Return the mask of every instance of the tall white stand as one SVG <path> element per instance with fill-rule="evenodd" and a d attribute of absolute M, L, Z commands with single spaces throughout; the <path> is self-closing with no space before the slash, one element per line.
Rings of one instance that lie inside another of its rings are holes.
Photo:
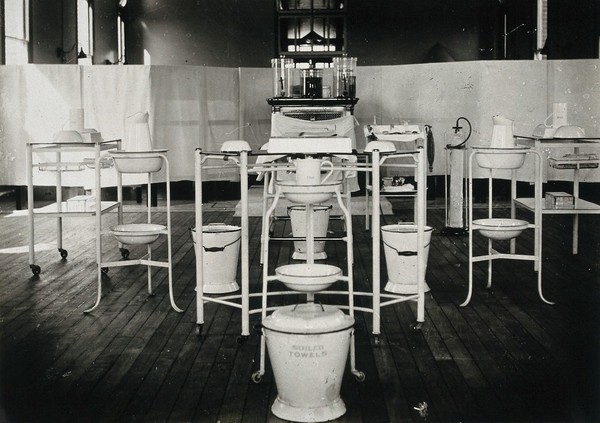
<path fill-rule="evenodd" d="M 468 214 L 469 228 L 469 274 L 467 298 L 460 306 L 466 306 L 471 300 L 473 289 L 473 263 L 487 261 L 487 288 L 491 288 L 492 280 L 492 262 L 497 259 L 533 261 L 537 276 L 538 294 L 545 303 L 554 304 L 544 298 L 542 291 L 542 269 L 541 254 L 542 248 L 541 239 L 542 221 L 541 217 L 542 203 L 541 178 L 541 156 L 537 151 L 526 148 L 513 148 L 509 149 L 493 148 L 474 148 L 469 156 L 468 165 Z M 535 185 L 535 196 L 534 219 L 533 223 L 514 218 L 514 202 L 517 197 L 516 188 L 516 170 L 522 166 L 526 155 L 535 155 L 534 179 Z M 495 169 L 510 169 L 512 173 L 511 182 L 511 218 L 498 218 L 494 217 L 492 200 L 493 196 L 493 178 Z M 488 173 L 488 218 L 473 220 L 473 174 L 474 158 L 481 167 L 486 168 Z M 515 240 L 526 229 L 534 229 L 534 251 L 530 254 L 516 254 Z M 475 230 L 488 239 L 487 254 L 475 256 L 473 252 L 473 239 Z M 505 241 L 510 239 L 510 253 L 501 252 L 494 247 L 494 241 Z"/>
<path fill-rule="evenodd" d="M 152 226 L 151 198 L 152 171 L 120 169 L 118 164 L 117 166 L 119 173 L 147 173 L 147 227 L 140 227 L 134 224 L 132 225 L 122 224 L 122 216 L 119 216 L 119 225 L 111 231 L 119 241 L 121 254 L 125 260 L 104 262 L 102 258 L 100 233 L 97 233 L 98 266 L 97 279 L 97 295 L 95 304 L 84 312 L 92 312 L 100 303 L 102 296 L 102 274 L 107 272 L 110 267 L 123 267 L 137 265 L 147 265 L 147 285 L 149 295 L 153 295 L 151 267 L 159 267 L 168 269 L 168 277 L 169 297 L 172 308 L 178 312 L 184 312 L 175 303 L 173 291 L 173 276 L 171 228 L 170 191 L 170 176 L 169 163 L 166 155 L 161 153 L 138 153 L 133 152 L 129 154 L 125 153 L 113 158 L 114 160 L 135 161 L 147 162 L 153 160 L 161 160 L 163 164 L 159 168 L 164 167 L 166 172 L 166 190 L 167 220 L 166 225 L 158 225 Z M 153 260 L 151 244 L 161 235 L 167 235 L 167 261 Z M 129 252 L 124 246 L 124 242 L 133 245 L 147 245 L 147 255 L 137 259 L 129 259 Z M 122 187 L 119 176 L 118 198 L 122 198 Z M 100 231 L 98 223 L 96 230 Z"/>
<path fill-rule="evenodd" d="M 372 225 L 371 232 L 372 238 L 373 284 L 372 293 L 373 333 L 376 337 L 376 342 L 381 332 L 380 319 L 381 308 L 387 306 L 406 301 L 417 301 L 417 320 L 412 328 L 419 329 L 424 321 L 425 311 L 425 272 L 426 266 L 424 234 L 426 219 L 426 159 L 424 147 L 416 150 L 397 153 L 394 151 L 380 152 L 384 145 L 371 147 L 372 179 L 373 183 L 372 214 Z M 381 230 L 379 209 L 380 199 L 380 167 L 389 159 L 402 158 L 411 158 L 413 163 L 402 164 L 402 166 L 414 167 L 417 185 L 415 207 L 415 222 L 417 229 L 417 293 L 408 295 L 381 293 Z"/>

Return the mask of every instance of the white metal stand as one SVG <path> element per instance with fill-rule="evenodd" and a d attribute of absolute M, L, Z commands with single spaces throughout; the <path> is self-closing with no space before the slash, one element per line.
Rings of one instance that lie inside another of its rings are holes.
<path fill-rule="evenodd" d="M 346 224 L 346 235 L 345 239 L 347 250 L 346 277 L 341 272 L 334 276 L 325 276 L 332 284 L 334 280 L 347 282 L 348 288 L 346 292 L 325 291 L 329 294 L 336 294 L 345 293 L 348 298 L 348 314 L 354 318 L 353 258 L 353 243 L 351 214 L 344 204 L 342 193 L 342 182 L 329 184 L 309 186 L 275 184 L 276 190 L 273 200 L 263 217 L 263 221 L 269 221 L 281 196 L 287 196 L 291 201 L 304 204 L 306 208 L 306 263 L 294 265 L 298 268 L 310 268 L 314 263 L 314 239 L 313 210 L 316 202 L 326 201 L 326 197 L 335 196 L 344 216 Z M 269 275 L 269 225 L 262 225 L 262 257 L 264 258 L 263 269 L 261 312 L 261 320 L 265 320 L 268 311 L 273 310 L 268 304 L 268 296 L 284 294 L 286 292 L 269 292 L 269 284 L 274 281 L 281 280 L 281 275 Z M 261 350 L 259 370 L 253 374 L 252 378 L 256 382 L 260 381 L 265 372 L 266 350 L 266 340 L 264 334 L 261 334 Z M 352 331 L 350 345 L 350 363 L 351 373 L 360 381 L 364 380 L 365 376 L 363 372 L 356 369 L 355 362 L 355 352 L 354 333 Z M 315 295 L 322 290 L 316 289 L 306 293 L 307 302 L 315 302 Z M 315 281 L 318 285 L 321 276 L 317 276 Z M 343 306 L 339 308 L 347 308 Z"/>
<path fill-rule="evenodd" d="M 99 275 L 101 270 L 100 259 L 102 245 L 101 234 L 102 215 L 117 208 L 120 220 L 122 213 L 122 200 L 120 193 L 116 202 L 101 201 L 101 172 L 103 168 L 112 167 L 111 162 L 104 159 L 103 153 L 109 150 L 120 149 L 121 140 L 111 140 L 91 143 L 83 142 L 74 143 L 70 142 L 26 143 L 27 152 L 26 158 L 28 214 L 29 234 L 29 265 L 33 275 L 39 275 L 42 269 L 35 261 L 35 216 L 53 217 L 57 218 L 57 248 L 62 258 L 67 259 L 68 251 L 63 248 L 62 237 L 62 219 L 66 217 L 95 217 L 96 253 Z M 89 167 L 95 170 L 95 204 L 93 208 L 74 211 L 69 209 L 66 202 L 62 201 L 62 173 L 70 171 L 80 171 Z M 56 203 L 34 210 L 33 179 L 33 171 L 34 167 L 56 173 Z M 89 153 L 93 153 L 93 159 L 71 162 L 63 161 L 62 155 L 68 153 Z M 55 153 L 55 161 L 42 161 L 34 163 L 33 153 Z M 122 183 L 119 175 L 118 184 Z"/>
<path fill-rule="evenodd" d="M 242 318 L 240 342 L 250 335 L 249 317 L 250 313 L 249 302 L 251 295 L 249 289 L 249 258 L 248 253 L 249 249 L 248 220 L 248 150 L 231 153 L 224 152 L 218 153 L 203 153 L 201 149 L 195 149 L 195 211 L 196 243 L 200 248 L 195 248 L 196 260 L 196 283 L 197 333 L 201 334 L 204 322 L 204 303 L 212 302 L 240 309 Z M 204 291 L 203 248 L 203 220 L 202 173 L 204 169 L 217 169 L 226 166 L 235 166 L 239 168 L 241 189 L 241 252 L 241 274 L 240 293 L 210 296 L 205 295 Z M 217 165 L 205 165 L 206 161 L 212 161 L 221 163 Z"/>
<path fill-rule="evenodd" d="M 417 301 L 417 320 L 412 328 L 419 329 L 424 321 L 425 311 L 425 274 L 426 264 L 424 251 L 425 245 L 424 229 L 426 222 L 426 163 L 425 146 L 416 150 L 398 153 L 392 152 L 383 154 L 375 147 L 371 155 L 373 187 L 372 212 L 372 231 L 371 229 L 373 256 L 372 254 L 373 266 L 372 310 L 373 316 L 373 333 L 376 337 L 381 333 L 380 318 L 381 308 L 387 306 L 406 301 Z M 381 229 L 379 208 L 380 200 L 380 168 L 387 160 L 402 157 L 408 157 L 413 159 L 413 164 L 402 164 L 406 166 L 414 167 L 417 185 L 415 207 L 415 223 L 417 227 L 417 294 L 406 295 L 381 293 Z"/>
<path fill-rule="evenodd" d="M 397 146 L 406 145 L 414 149 L 419 148 L 423 155 L 427 158 L 427 147 L 425 130 L 419 125 L 365 125 L 363 128 L 368 145 L 369 140 L 374 138 L 377 140 L 390 142 Z M 375 185 L 374 174 L 372 183 L 368 171 L 365 180 L 365 226 L 366 230 L 370 230 L 371 222 L 371 217 L 376 213 L 381 213 L 379 200 L 377 203 L 377 209 L 370 207 L 370 197 L 375 197 Z M 386 187 L 381 188 L 381 181 L 378 181 L 379 187 L 379 198 L 384 197 L 415 197 L 417 193 L 416 190 L 404 191 L 392 191 Z M 383 169 L 400 169 L 408 167 L 414 167 L 413 177 L 416 182 L 420 177 L 417 172 L 422 171 L 426 177 L 427 167 L 421 169 L 415 166 L 390 161 L 384 165 L 381 165 Z M 418 213 L 418 202 L 414 203 L 414 221 Z M 407 155 L 400 155 L 399 157 L 407 157 Z"/>
<path fill-rule="evenodd" d="M 335 164 L 334 170 L 373 173 L 373 200 L 371 204 L 373 219 L 373 277 L 373 287 L 371 291 L 365 292 L 331 291 L 327 289 L 327 294 L 341 294 L 350 296 L 350 301 L 354 302 L 353 297 L 366 297 L 371 299 L 372 307 L 358 307 L 353 305 L 353 310 L 373 313 L 373 334 L 377 336 L 381 333 L 380 322 L 380 311 L 382 307 L 405 301 L 417 301 L 417 320 L 415 328 L 419 328 L 424 321 L 425 309 L 424 285 L 425 281 L 424 229 L 426 217 L 426 157 L 422 146 L 413 151 L 393 152 L 382 153 L 377 149 L 365 154 L 369 159 L 365 162 L 344 162 Z M 401 164 L 415 169 L 417 186 L 415 207 L 417 231 L 417 294 L 406 295 L 381 293 L 381 245 L 379 204 L 380 180 L 379 167 L 389 158 L 409 158 L 413 162 Z M 211 153 L 196 149 L 195 154 L 195 204 L 196 228 L 202 228 L 203 215 L 202 210 L 202 170 L 233 165 L 239 167 L 241 184 L 241 293 L 209 296 L 205 295 L 203 289 L 203 248 L 196 248 L 196 285 L 197 323 L 199 334 L 204 323 L 204 306 L 208 301 L 240 309 L 241 313 L 241 340 L 250 335 L 249 315 L 263 312 L 264 307 L 250 310 L 249 303 L 251 297 L 262 297 L 263 293 L 250 293 L 249 287 L 248 226 L 248 169 L 272 175 L 276 172 L 292 168 L 293 164 L 272 162 L 248 165 L 249 151 Z M 340 185 L 332 193 L 337 199 L 344 214 L 347 249 L 348 247 L 348 275 L 351 276 L 353 259 L 351 214 L 349 205 L 350 199 L 348 194 L 346 204 L 342 199 L 349 191 L 345 188 L 342 194 Z M 279 186 L 264 213 L 263 222 L 268 222 L 272 216 L 280 197 L 298 189 L 287 185 L 283 188 Z M 261 255 L 265 269 L 268 269 L 268 240 L 270 240 L 269 224 L 263 224 L 261 232 Z M 196 243 L 202 246 L 202 230 L 196 230 Z M 219 163 L 214 166 L 204 164 L 210 159 Z M 271 281 L 271 276 L 266 276 L 263 288 Z M 285 295 L 294 291 L 286 291 L 276 294 Z M 311 208 L 307 207 L 307 213 L 311 213 Z M 294 192 L 301 196 L 303 192 Z M 267 297 L 276 293 L 270 292 Z M 265 155 L 261 152 L 256 155 Z"/>
<path fill-rule="evenodd" d="M 110 267 L 123 267 L 137 265 L 143 265 L 147 266 L 147 287 L 149 295 L 153 295 L 152 284 L 152 276 L 151 267 L 159 267 L 168 269 L 168 277 L 169 297 L 172 308 L 178 312 L 184 312 L 175 303 L 173 291 L 173 275 L 172 254 L 171 231 L 170 188 L 170 176 L 169 163 L 166 155 L 161 153 L 157 153 L 147 158 L 155 158 L 159 157 L 162 161 L 166 172 L 166 192 L 167 216 L 166 229 L 162 229 L 154 232 L 158 235 L 167 235 L 167 261 L 158 261 L 152 259 L 152 243 L 147 243 L 147 254 L 141 258 L 135 259 L 129 259 L 129 252 L 120 241 L 119 246 L 121 254 L 126 260 L 122 261 L 102 262 L 102 255 L 101 244 L 99 244 L 98 253 L 97 295 L 95 304 L 90 308 L 84 311 L 87 313 L 93 311 L 100 303 L 102 296 L 102 274 L 107 272 Z M 152 172 L 147 172 L 147 224 L 152 223 L 151 198 Z M 118 198 L 122 199 L 122 193 L 121 174 L 126 172 L 118 172 L 119 177 L 118 190 Z M 118 158 L 123 159 L 135 158 L 133 151 L 131 157 L 126 154 L 120 154 Z M 101 239 L 100 226 L 97 224 L 97 242 Z M 122 224 L 122 213 L 119 216 L 119 224 Z"/>
<path fill-rule="evenodd" d="M 600 214 L 600 205 L 584 199 L 580 197 L 579 186 L 583 162 L 570 161 L 569 165 L 573 172 L 573 187 L 574 207 L 569 209 L 557 209 L 547 208 L 542 205 L 542 215 L 551 214 L 563 214 L 572 215 L 573 226 L 572 231 L 572 254 L 578 254 L 578 237 L 579 215 L 595 215 Z M 525 146 L 533 146 L 537 152 L 541 155 L 542 159 L 546 158 L 545 154 L 551 154 L 553 150 L 564 148 L 572 148 L 575 155 L 579 155 L 582 149 L 592 149 L 597 152 L 600 148 L 600 138 L 580 138 L 576 139 L 554 138 L 549 138 L 545 139 L 537 137 L 516 136 L 518 143 Z M 517 206 L 533 212 L 535 209 L 534 199 L 528 198 L 517 198 L 514 203 Z M 543 171 L 546 167 L 542 167 L 542 181 L 546 181 Z M 569 172 L 567 167 L 563 172 Z M 585 164 L 591 164 L 588 160 Z"/>
<path fill-rule="evenodd" d="M 515 219 L 514 203 L 517 196 L 516 169 L 522 166 L 522 162 L 516 167 L 503 167 L 502 162 L 502 157 L 508 157 L 505 149 L 489 149 L 473 149 L 468 160 L 468 197 L 469 245 L 469 274 L 467 298 L 460 306 L 466 306 L 471 300 L 473 289 L 473 263 L 487 261 L 488 265 L 487 271 L 488 275 L 486 288 L 490 288 L 492 283 L 492 262 L 497 259 L 520 260 L 533 261 L 537 276 L 538 294 L 545 303 L 554 304 L 544 298 L 542 291 L 542 268 L 541 255 L 542 247 L 541 238 L 542 222 L 541 215 L 542 205 L 541 170 L 541 156 L 537 151 L 526 148 L 511 148 L 509 155 L 535 155 L 534 179 L 535 183 L 534 210 L 534 222 L 516 226 L 521 223 Z M 486 161 L 498 163 L 497 167 L 488 167 L 488 219 L 473 220 L 473 159 L 480 155 L 486 156 Z M 511 186 L 511 218 L 504 220 L 494 218 L 492 198 L 493 198 L 493 173 L 495 169 L 512 169 Z M 523 229 L 534 229 L 534 250 L 532 254 L 516 254 L 516 239 Z M 473 252 L 473 237 L 476 230 L 488 238 L 487 254 L 475 256 Z M 493 240 L 510 240 L 510 253 L 501 252 L 494 248 Z"/>

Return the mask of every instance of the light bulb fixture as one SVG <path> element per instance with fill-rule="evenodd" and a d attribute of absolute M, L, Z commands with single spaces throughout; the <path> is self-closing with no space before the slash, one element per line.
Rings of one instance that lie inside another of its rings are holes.
<path fill-rule="evenodd" d="M 66 58 L 68 54 L 75 50 L 77 43 L 76 43 L 68 50 L 63 50 L 63 48 L 59 47 L 56 48 L 56 51 L 57 57 L 61 58 L 61 63 L 66 63 Z M 77 55 L 77 59 L 84 59 L 88 57 L 86 53 L 83 50 L 83 48 L 80 48 L 80 52 Z"/>

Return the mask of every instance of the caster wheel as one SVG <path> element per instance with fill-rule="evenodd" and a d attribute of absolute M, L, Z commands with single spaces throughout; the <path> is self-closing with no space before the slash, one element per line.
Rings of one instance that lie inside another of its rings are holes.
<path fill-rule="evenodd" d="M 420 331 L 422 329 L 423 323 L 424 322 L 417 322 L 411 325 L 411 330 L 416 331 Z"/>
<path fill-rule="evenodd" d="M 380 345 L 381 343 L 381 341 L 378 335 L 375 335 L 373 338 L 373 344 L 376 345 Z"/>
<path fill-rule="evenodd" d="M 64 249 L 61 248 L 59 249 L 58 250 L 61 256 L 61 258 L 66 259 L 68 256 L 68 251 Z"/>
<path fill-rule="evenodd" d="M 251 377 L 252 381 L 257 384 L 261 382 L 262 378 L 262 375 L 260 371 L 256 371 L 258 372 L 253 373 Z"/>
<path fill-rule="evenodd" d="M 31 270 L 33 275 L 39 275 L 41 273 L 41 269 L 40 266 L 33 264 L 31 264 L 30 267 Z"/>
<path fill-rule="evenodd" d="M 106 275 L 107 273 L 108 275 L 109 269 L 110 268 L 105 267 L 101 268 L 101 270 L 102 274 Z"/>
<path fill-rule="evenodd" d="M 356 371 L 358 372 L 354 373 L 354 376 L 357 381 L 363 383 L 366 378 L 366 377 L 365 373 L 361 371 Z"/>
<path fill-rule="evenodd" d="M 128 249 L 122 248 L 120 248 L 120 253 L 121 251 L 122 258 L 126 259 L 128 258 L 130 253 Z"/>
<path fill-rule="evenodd" d="M 203 331 L 203 324 L 198 324 L 196 328 L 196 336 L 200 337 Z"/>
<path fill-rule="evenodd" d="M 238 344 L 240 345 L 243 344 L 248 340 L 249 336 L 247 335 L 241 335 L 236 338 L 237 345 Z"/>

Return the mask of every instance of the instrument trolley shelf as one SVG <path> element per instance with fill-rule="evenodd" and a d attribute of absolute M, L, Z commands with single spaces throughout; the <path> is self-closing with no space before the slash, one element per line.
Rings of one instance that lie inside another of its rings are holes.
<path fill-rule="evenodd" d="M 428 156 L 425 130 L 420 125 L 406 124 L 389 124 L 385 125 L 364 125 L 363 130 L 367 143 L 380 141 L 382 146 L 389 142 L 396 154 L 394 159 L 410 158 L 410 151 L 418 149 L 424 157 Z M 379 197 L 404 198 L 417 197 L 418 189 L 418 182 L 422 178 L 419 172 L 426 172 L 426 166 L 422 169 L 414 162 L 403 160 L 390 160 L 393 158 L 388 156 L 380 165 L 380 174 L 393 172 L 397 170 L 412 169 L 412 176 L 417 186 L 412 189 L 406 189 L 402 186 L 382 187 L 381 180 L 378 181 L 377 188 L 374 180 L 371 180 L 371 174 L 367 173 L 366 179 L 365 202 L 365 228 L 369 231 L 371 224 L 371 208 L 370 203 L 374 196 L 374 190 L 378 189 Z M 418 201 L 414 202 L 414 212 L 415 220 L 418 213 Z M 381 209 L 378 202 L 376 210 L 379 214 Z M 396 152 L 397 147 L 402 148 Z M 383 153 L 384 149 L 379 151 Z"/>
<path fill-rule="evenodd" d="M 579 215 L 600 214 L 600 205 L 580 198 L 580 183 L 582 176 L 581 172 L 594 172 L 598 167 L 599 161 L 596 155 L 600 149 L 600 138 L 591 137 L 587 138 L 542 138 L 516 135 L 516 144 L 528 147 L 533 147 L 543 159 L 548 161 L 548 167 L 553 167 L 558 172 L 568 172 L 564 174 L 573 176 L 572 194 L 574 198 L 574 208 L 560 209 L 547 208 L 542 204 L 542 215 L 552 214 L 573 215 L 572 240 L 572 254 L 578 254 L 578 239 Z M 515 198 L 513 202 L 513 215 L 515 206 L 530 211 L 535 211 L 535 201 L 530 198 Z M 551 157 L 558 154 L 557 149 L 573 151 L 561 157 Z M 547 182 L 547 167 L 542 167 L 542 181 Z M 594 153 L 583 154 L 583 150 L 594 150 Z"/>
<path fill-rule="evenodd" d="M 32 142 L 26 143 L 26 158 L 29 241 L 29 267 L 34 275 L 39 275 L 42 269 L 35 261 L 35 217 L 52 217 L 57 219 L 57 249 L 64 260 L 68 257 L 68 251 L 63 248 L 62 231 L 62 219 L 66 217 L 88 217 L 92 216 L 96 218 L 96 225 L 97 254 L 99 254 L 101 245 L 100 241 L 101 215 L 116 209 L 121 217 L 122 211 L 122 202 L 120 198 L 115 202 L 101 202 L 101 206 L 99 211 L 94 207 L 84 211 L 70 211 L 66 202 L 62 202 L 62 174 L 66 172 L 92 169 L 95 174 L 95 187 L 94 191 L 97 198 L 101 197 L 101 171 L 111 166 L 110 161 L 107 161 L 106 152 L 121 149 L 121 139 L 92 142 Z M 35 168 L 55 174 L 56 203 L 40 208 L 34 208 L 34 197 L 33 193 L 34 183 L 33 169 Z M 62 160 L 63 155 L 69 153 L 82 153 L 94 155 L 78 161 L 69 162 Z M 34 162 L 34 154 L 42 153 L 38 161 Z M 48 159 L 47 153 L 54 154 L 54 159 Z"/>

